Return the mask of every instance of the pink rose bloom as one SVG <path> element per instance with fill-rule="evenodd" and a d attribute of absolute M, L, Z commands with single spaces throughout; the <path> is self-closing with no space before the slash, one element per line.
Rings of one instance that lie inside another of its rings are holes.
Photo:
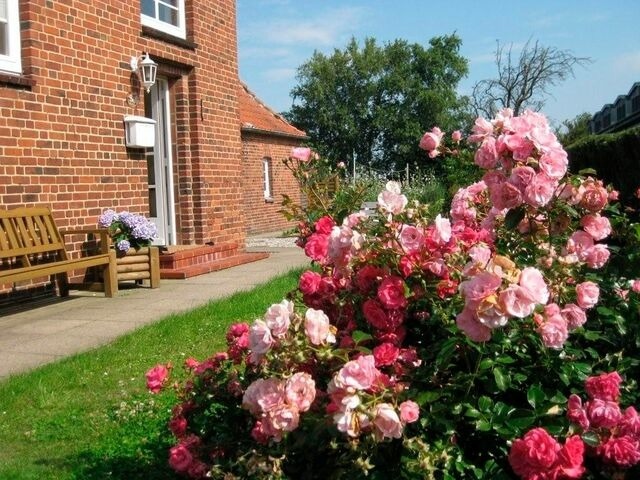
<path fill-rule="evenodd" d="M 584 260 L 589 268 L 597 269 L 601 268 L 609 261 L 610 253 L 607 246 L 603 244 L 597 244 L 584 252 Z"/>
<path fill-rule="evenodd" d="M 581 283 L 576 286 L 577 302 L 578 306 L 583 309 L 587 310 L 593 307 L 598 303 L 599 297 L 599 289 L 598 285 L 591 281 L 587 281 Z"/>
<path fill-rule="evenodd" d="M 542 428 L 534 428 L 526 433 L 523 438 L 515 440 L 512 444 L 508 459 L 511 466 L 515 473 L 524 479 L 547 479 L 541 475 L 551 472 L 558 458 L 561 448 L 560 444 Z"/>
<path fill-rule="evenodd" d="M 471 340 L 477 342 L 485 342 L 491 340 L 491 329 L 479 322 L 472 310 L 466 308 L 456 316 L 456 323 L 459 329 Z"/>
<path fill-rule="evenodd" d="M 310 236 L 305 245 L 304 250 L 306 255 L 313 260 L 321 263 L 325 261 L 327 257 L 328 253 L 329 236 L 324 234 L 315 233 Z"/>
<path fill-rule="evenodd" d="M 559 465 L 558 469 L 562 475 L 555 478 L 580 479 L 585 472 L 585 467 L 583 466 L 585 449 L 584 443 L 580 436 L 574 435 L 567 439 L 564 445 L 558 455 Z"/>
<path fill-rule="evenodd" d="M 584 191 L 580 205 L 591 212 L 594 213 L 601 211 L 608 203 L 608 192 L 603 186 L 592 180 L 588 180 L 583 185 L 584 187 Z"/>
<path fill-rule="evenodd" d="M 597 376 L 588 377 L 585 382 L 585 390 L 591 399 L 598 399 L 612 401 L 618 401 L 620 393 L 620 386 L 622 379 L 617 371 L 607 373 L 603 373 Z"/>
<path fill-rule="evenodd" d="M 175 471 L 179 473 L 186 473 L 194 460 L 192 455 L 189 450 L 186 446 L 182 444 L 178 444 L 169 450 L 169 464 L 171 468 Z"/>
<path fill-rule="evenodd" d="M 480 147 L 476 152 L 474 158 L 474 162 L 480 167 L 486 169 L 490 169 L 495 167 L 497 163 L 499 157 L 496 148 L 496 141 L 494 137 L 486 137 L 483 141 Z"/>
<path fill-rule="evenodd" d="M 535 170 L 531 167 L 527 166 L 518 166 L 513 169 L 509 178 L 508 182 L 518 188 L 520 192 L 524 192 L 525 188 L 530 184 L 536 174 Z"/>
<path fill-rule="evenodd" d="M 389 276 L 384 278 L 378 288 L 377 297 L 387 309 L 399 309 L 407 307 L 407 300 L 405 296 L 405 284 L 401 277 L 393 276 Z"/>
<path fill-rule="evenodd" d="M 499 301 L 500 305 L 505 312 L 512 317 L 521 318 L 527 317 L 533 313 L 536 305 L 536 302 L 529 290 L 515 284 L 511 284 L 505 289 L 500 292 L 499 297 Z"/>
<path fill-rule="evenodd" d="M 146 377 L 146 384 L 151 393 L 157 394 L 162 390 L 163 386 L 167 380 L 169 375 L 169 370 L 166 365 L 159 364 L 147 371 L 145 375 Z"/>
<path fill-rule="evenodd" d="M 380 267 L 368 264 L 357 271 L 355 278 L 355 283 L 359 291 L 363 293 L 366 293 L 373 289 L 385 274 L 384 270 Z"/>
<path fill-rule="evenodd" d="M 411 225 L 403 225 L 399 237 L 399 242 L 405 252 L 410 253 L 416 252 L 420 250 L 424 243 L 424 236 L 421 230 Z"/>
<path fill-rule="evenodd" d="M 373 422 L 379 434 L 380 434 L 382 438 L 401 438 L 402 436 L 403 427 L 399 417 L 392 405 L 385 403 L 380 403 L 375 408 L 375 416 Z"/>
<path fill-rule="evenodd" d="M 640 279 L 635 279 L 637 280 L 633 280 L 631 284 L 631 290 L 636 293 L 640 293 Z"/>
<path fill-rule="evenodd" d="M 354 360 L 347 362 L 334 377 L 334 382 L 337 387 L 343 389 L 366 390 L 370 388 L 378 377 L 380 372 L 375 368 L 375 360 L 373 355 L 363 355 Z"/>
<path fill-rule="evenodd" d="M 588 417 L 590 421 L 591 426 L 595 428 L 601 428 L 610 429 L 616 426 L 621 419 L 622 415 L 619 405 L 616 401 L 612 401 L 595 398 L 586 403 Z"/>
<path fill-rule="evenodd" d="M 315 232 L 322 234 L 329 235 L 333 229 L 336 225 L 335 221 L 329 216 L 324 216 L 316 221 L 314 228 Z"/>
<path fill-rule="evenodd" d="M 496 297 L 492 295 L 477 304 L 475 314 L 478 321 L 482 324 L 492 329 L 502 327 L 506 325 L 508 320 L 506 313 L 498 303 Z"/>
<path fill-rule="evenodd" d="M 526 160 L 532 154 L 533 148 L 532 142 L 524 136 L 519 134 L 509 134 L 501 136 L 505 145 L 512 153 L 514 159 L 521 161 Z"/>
<path fill-rule="evenodd" d="M 507 178 L 503 172 L 498 170 L 490 170 L 484 174 L 482 178 L 482 182 L 486 185 L 486 187 L 490 190 L 503 183 L 507 181 Z"/>
<path fill-rule="evenodd" d="M 435 241 L 439 244 L 445 244 L 449 242 L 451 238 L 452 232 L 451 224 L 448 218 L 444 218 L 439 213 L 434 221 L 435 229 L 435 233 L 434 237 Z"/>
<path fill-rule="evenodd" d="M 382 192 L 378 195 L 378 205 L 385 211 L 392 214 L 396 215 L 403 212 L 408 202 L 408 200 L 406 196 L 387 189 Z"/>
<path fill-rule="evenodd" d="M 418 420 L 419 416 L 419 407 L 417 403 L 410 400 L 402 402 L 399 406 L 400 414 L 400 419 L 404 424 L 412 423 Z"/>
<path fill-rule="evenodd" d="M 541 171 L 551 178 L 558 179 L 562 178 L 567 173 L 568 161 L 566 151 L 559 149 L 553 149 L 543 154 L 542 155 L 539 160 L 539 166 Z"/>
<path fill-rule="evenodd" d="M 602 240 L 611 234 L 611 225 L 609 219 L 598 214 L 587 214 L 579 221 L 584 230 L 596 241 Z"/>
<path fill-rule="evenodd" d="M 469 137 L 469 141 L 474 143 L 481 142 L 488 136 L 493 134 L 494 128 L 493 124 L 484 118 L 478 117 L 475 121 L 472 131 L 473 134 Z"/>
<path fill-rule="evenodd" d="M 504 182 L 493 187 L 490 191 L 490 198 L 493 205 L 497 210 L 502 210 L 515 208 L 522 204 L 523 200 L 521 192 L 517 187 L 508 182 Z"/>
<path fill-rule="evenodd" d="M 625 411 L 622 418 L 618 426 L 621 435 L 628 435 L 640 439 L 640 416 L 634 407 L 629 406 Z"/>
<path fill-rule="evenodd" d="M 503 282 L 500 277 L 492 273 L 484 271 L 467 280 L 460 283 L 460 290 L 467 301 L 478 302 L 490 295 L 496 292 Z"/>
<path fill-rule="evenodd" d="M 363 304 L 362 308 L 363 314 L 367 322 L 377 329 L 384 330 L 392 330 L 389 317 L 386 311 L 382 307 L 379 302 L 374 299 L 368 298 Z"/>
<path fill-rule="evenodd" d="M 296 408 L 300 412 L 308 411 L 316 396 L 315 382 L 309 373 L 297 372 L 287 380 L 285 387 L 285 397 L 288 404 Z"/>
<path fill-rule="evenodd" d="M 605 462 L 619 467 L 626 468 L 632 467 L 640 462 L 640 448 L 638 440 L 628 436 L 622 436 L 620 437 L 610 437 L 605 443 L 598 447 L 597 453 Z"/>
<path fill-rule="evenodd" d="M 539 173 L 534 176 L 529 185 L 525 188 L 524 197 L 525 202 L 534 207 L 544 207 L 553 197 L 553 195 L 557 187 L 557 180 L 555 180 L 543 173 Z"/>
<path fill-rule="evenodd" d="M 581 327 L 586 321 L 586 314 L 582 308 L 575 304 L 568 304 L 563 308 L 562 308 L 560 313 L 567 323 L 569 331 L 575 330 L 577 328 Z"/>
<path fill-rule="evenodd" d="M 576 254 L 578 259 L 581 261 L 585 261 L 587 255 L 587 251 L 593 247 L 594 245 L 593 237 L 586 232 L 581 230 L 576 230 L 571 236 L 568 240 L 566 249 L 568 253 L 572 254 Z"/>
<path fill-rule="evenodd" d="M 305 312 L 305 332 L 310 342 L 314 345 L 321 345 L 327 342 L 331 343 L 335 343 L 335 338 L 331 332 L 331 327 L 329 319 L 323 311 L 310 308 Z"/>
<path fill-rule="evenodd" d="M 454 130 L 456 131 L 452 132 L 451 137 L 453 142 L 458 143 L 460 142 L 462 138 L 462 134 L 460 130 Z"/>
<path fill-rule="evenodd" d="M 275 342 L 267 325 L 264 321 L 257 319 L 249 330 L 249 347 L 251 351 L 251 361 L 254 363 L 258 363 L 261 359 L 270 349 Z"/>
<path fill-rule="evenodd" d="M 425 150 L 429 153 L 429 157 L 432 158 L 436 157 L 439 153 L 437 149 L 438 149 L 443 138 L 444 134 L 438 127 L 434 127 L 431 131 L 425 133 L 420 141 L 419 146 L 421 149 Z"/>
<path fill-rule="evenodd" d="M 243 396 L 242 403 L 242 407 L 250 411 L 255 416 L 259 416 L 263 413 L 273 411 L 285 404 L 285 390 L 283 381 L 275 378 L 269 378 L 265 379 L 259 378 L 248 386 Z"/>
<path fill-rule="evenodd" d="M 538 303 L 543 305 L 547 303 L 549 298 L 549 291 L 541 271 L 534 267 L 527 267 L 522 270 L 519 280 L 519 285 L 529 291 L 534 300 Z"/>
<path fill-rule="evenodd" d="M 614 202 L 612 201 L 617 201 L 619 198 L 619 191 L 613 189 L 609 191 L 608 196 L 608 200 Z"/>
<path fill-rule="evenodd" d="M 373 348 L 372 352 L 375 360 L 375 366 L 378 367 L 392 365 L 395 363 L 398 358 L 400 352 L 399 348 L 391 343 L 385 342 Z"/>
<path fill-rule="evenodd" d="M 291 158 L 295 159 L 301 162 L 305 163 L 309 161 L 311 157 L 311 149 L 307 147 L 294 147 L 291 152 Z"/>
<path fill-rule="evenodd" d="M 175 436 L 179 438 L 184 436 L 186 432 L 188 424 L 186 419 L 182 416 L 178 416 L 171 419 L 168 425 L 169 429 Z"/>
<path fill-rule="evenodd" d="M 299 288 L 302 293 L 306 295 L 310 295 L 315 294 L 318 290 L 322 279 L 321 275 L 316 272 L 312 271 L 305 271 L 301 276 L 299 280 Z"/>
<path fill-rule="evenodd" d="M 583 430 L 587 430 L 590 425 L 586 410 L 583 406 L 582 401 L 578 395 L 571 394 L 568 400 L 567 407 L 567 417 L 569 421 L 580 426 Z"/>
<path fill-rule="evenodd" d="M 197 360 L 192 357 L 190 357 L 185 360 L 184 365 L 186 369 L 192 370 L 198 367 L 200 364 Z"/>
<path fill-rule="evenodd" d="M 271 305 L 265 314 L 264 320 L 271 333 L 272 336 L 277 337 L 281 337 L 286 334 L 291 322 L 290 318 L 294 310 L 294 306 L 292 302 L 284 299 L 281 303 Z"/>
<path fill-rule="evenodd" d="M 559 315 L 549 317 L 540 325 L 537 330 L 542 339 L 543 343 L 547 348 L 556 349 L 562 349 L 568 337 L 568 330 L 566 321 Z"/>

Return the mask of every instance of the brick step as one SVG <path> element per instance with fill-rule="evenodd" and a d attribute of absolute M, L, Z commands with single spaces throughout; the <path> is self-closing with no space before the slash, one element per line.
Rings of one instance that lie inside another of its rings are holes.
<path fill-rule="evenodd" d="M 164 268 L 161 261 L 160 275 L 161 279 L 184 279 L 248 263 L 264 259 L 269 257 L 269 253 L 263 252 L 239 252 L 235 251 L 232 255 L 203 262 L 194 262 L 190 264 L 179 267 L 171 268 Z"/>
<path fill-rule="evenodd" d="M 160 266 L 161 270 L 173 270 L 185 268 L 197 264 L 206 264 L 212 261 L 218 260 L 234 256 L 239 252 L 237 243 L 232 242 L 215 245 L 194 245 L 170 246 L 161 252 L 160 257 Z"/>

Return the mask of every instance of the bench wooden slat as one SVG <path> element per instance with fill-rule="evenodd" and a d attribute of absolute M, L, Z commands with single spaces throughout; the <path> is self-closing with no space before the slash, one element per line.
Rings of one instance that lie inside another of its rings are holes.
<path fill-rule="evenodd" d="M 0 264 L 0 283 L 15 282 L 49 276 L 55 276 L 61 296 L 68 295 L 68 283 L 67 276 L 69 271 L 98 266 L 102 266 L 104 270 L 103 274 L 105 296 L 111 297 L 117 293 L 116 252 L 109 249 L 108 234 L 104 229 L 84 229 L 71 233 L 98 234 L 103 243 L 100 254 L 79 258 L 70 258 L 65 247 L 64 236 L 57 228 L 52 214 L 48 208 L 38 207 L 24 207 L 10 210 L 0 210 L 0 260 L 5 259 Z M 14 266 L 19 262 L 22 266 Z"/>

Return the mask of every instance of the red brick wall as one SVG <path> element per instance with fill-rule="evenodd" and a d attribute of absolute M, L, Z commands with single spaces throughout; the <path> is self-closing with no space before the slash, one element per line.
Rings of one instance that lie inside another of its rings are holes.
<path fill-rule="evenodd" d="M 286 194 L 300 204 L 301 198 L 300 190 L 296 181 L 291 173 L 284 165 L 282 160 L 289 157 L 292 147 L 299 145 L 301 141 L 293 138 L 271 135 L 266 135 L 242 131 L 243 164 L 243 202 L 248 234 L 254 234 L 281 231 L 294 227 L 296 223 L 287 221 L 282 214 L 278 212 L 281 208 L 282 195 Z M 265 202 L 263 183 L 263 161 L 265 157 L 271 158 L 272 172 L 271 178 L 273 182 L 271 186 L 273 202 Z"/>
<path fill-rule="evenodd" d="M 241 183 L 241 148 L 237 99 L 238 75 L 235 0 L 203 0 L 187 2 L 187 42 L 169 41 L 140 26 L 139 1 L 103 0 L 20 0 L 23 77 L 32 86 L 16 85 L 0 75 L 0 208 L 46 204 L 52 208 L 59 226 L 95 226 L 98 217 L 105 208 L 125 209 L 144 214 L 148 213 L 147 171 L 144 153 L 124 147 L 123 117 L 128 114 L 144 115 L 143 102 L 134 107 L 127 105 L 127 97 L 132 91 L 129 57 L 146 52 L 160 65 L 158 70 L 169 77 L 175 117 L 173 139 L 177 226 L 179 243 L 236 242 L 242 247 L 245 237 Z"/>

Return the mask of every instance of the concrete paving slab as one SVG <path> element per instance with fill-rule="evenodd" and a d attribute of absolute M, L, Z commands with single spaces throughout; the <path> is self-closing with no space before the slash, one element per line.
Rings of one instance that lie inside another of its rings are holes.
<path fill-rule="evenodd" d="M 51 298 L 29 305 L 0 310 L 0 378 L 30 370 L 46 363 L 108 343 L 119 336 L 175 313 L 179 313 L 190 310 L 241 291 L 248 290 L 294 268 L 309 266 L 310 262 L 301 249 L 294 247 L 266 247 L 262 245 L 246 250 L 251 251 L 270 251 L 270 258 L 183 280 L 162 280 L 159 289 L 151 289 L 145 286 L 121 289 L 117 297 L 106 298 L 100 293 L 73 290 L 67 299 Z"/>

